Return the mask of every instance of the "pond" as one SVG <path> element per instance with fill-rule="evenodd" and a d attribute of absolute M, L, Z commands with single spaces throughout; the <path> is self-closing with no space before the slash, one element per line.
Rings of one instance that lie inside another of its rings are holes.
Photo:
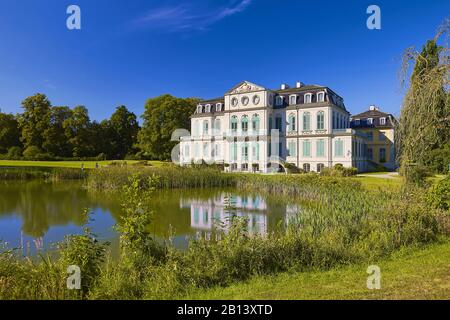
<path fill-rule="evenodd" d="M 17 248 L 25 255 L 34 255 L 41 250 L 51 249 L 68 234 L 80 234 L 83 230 L 83 211 L 88 208 L 92 213 L 93 221 L 89 225 L 100 240 L 110 241 L 113 251 L 118 251 L 118 236 L 113 227 L 121 214 L 120 195 L 86 191 L 81 181 L 67 181 L 56 183 L 34 180 L 32 181 L 12 181 L 0 182 L 0 240 L 10 248 Z M 190 238 L 216 236 L 221 232 L 213 232 L 220 225 L 219 231 L 226 232 L 230 213 L 226 203 L 232 202 L 236 215 L 247 217 L 249 232 L 263 234 L 274 230 L 287 223 L 289 217 L 298 213 L 298 206 L 257 194 L 246 193 L 231 189 L 178 189 L 174 190 L 158 190 L 152 195 L 151 206 L 154 212 L 154 220 L 150 230 L 157 239 L 171 239 L 176 247 L 185 248 Z"/>

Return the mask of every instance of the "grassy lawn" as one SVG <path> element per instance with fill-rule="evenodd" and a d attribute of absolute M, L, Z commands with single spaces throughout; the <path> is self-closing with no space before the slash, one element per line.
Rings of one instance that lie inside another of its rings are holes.
<path fill-rule="evenodd" d="M 387 188 L 391 190 L 397 189 L 401 187 L 402 183 L 402 178 L 398 176 L 391 178 L 381 178 L 377 177 L 361 176 L 357 176 L 352 178 L 353 179 L 362 183 L 363 186 L 370 190 L 386 189 Z"/>
<path fill-rule="evenodd" d="M 95 168 L 97 162 L 101 168 L 102 167 L 110 164 L 114 161 L 27 161 L 5 160 L 0 160 L 0 166 L 17 167 L 40 167 L 63 168 L 81 168 L 83 163 L 85 168 Z M 148 162 L 154 166 L 160 166 L 164 163 L 160 161 L 150 161 Z M 127 160 L 127 164 L 133 164 L 139 161 Z"/>
<path fill-rule="evenodd" d="M 435 244 L 419 249 L 410 249 L 400 252 L 388 259 L 371 262 L 381 268 L 381 290 L 368 290 L 366 284 L 368 275 L 366 270 L 369 264 L 346 267 L 323 272 L 287 273 L 271 276 L 254 278 L 248 282 L 234 285 L 226 288 L 218 288 L 200 292 L 187 298 L 192 299 L 289 299 L 293 300 L 300 299 L 450 299 L 450 240 L 439 244 Z"/>

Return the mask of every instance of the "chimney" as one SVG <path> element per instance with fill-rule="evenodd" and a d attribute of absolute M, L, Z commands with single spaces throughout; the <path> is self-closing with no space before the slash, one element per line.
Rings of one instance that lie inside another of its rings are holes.
<path fill-rule="evenodd" d="M 297 81 L 296 84 L 296 88 L 300 88 L 304 86 L 304 83 L 303 83 L 299 81 Z"/>
<path fill-rule="evenodd" d="M 281 90 L 284 90 L 289 88 L 289 85 L 284 83 L 282 84 L 281 85 Z"/>
<path fill-rule="evenodd" d="M 374 105 L 370 105 L 369 108 L 370 111 L 376 111 L 374 110 L 379 111 L 379 108 L 378 107 Z"/>

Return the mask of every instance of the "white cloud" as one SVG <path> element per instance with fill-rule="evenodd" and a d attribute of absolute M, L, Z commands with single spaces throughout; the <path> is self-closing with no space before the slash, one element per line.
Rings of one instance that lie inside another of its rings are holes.
<path fill-rule="evenodd" d="M 250 5 L 253 0 L 233 0 L 226 6 L 211 8 L 204 10 L 183 4 L 169 7 L 161 7 L 153 9 L 146 14 L 134 20 L 132 25 L 142 28 L 149 28 L 162 29 L 169 32 L 200 30 L 206 30 L 211 25 L 231 16 L 244 11 Z"/>

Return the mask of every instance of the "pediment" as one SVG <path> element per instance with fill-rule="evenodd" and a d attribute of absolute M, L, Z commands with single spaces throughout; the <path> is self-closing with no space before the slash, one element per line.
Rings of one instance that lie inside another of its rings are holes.
<path fill-rule="evenodd" d="M 243 81 L 237 85 L 227 92 L 226 94 L 235 94 L 251 92 L 256 91 L 266 90 L 267 89 L 263 87 L 255 84 L 248 81 Z"/>

